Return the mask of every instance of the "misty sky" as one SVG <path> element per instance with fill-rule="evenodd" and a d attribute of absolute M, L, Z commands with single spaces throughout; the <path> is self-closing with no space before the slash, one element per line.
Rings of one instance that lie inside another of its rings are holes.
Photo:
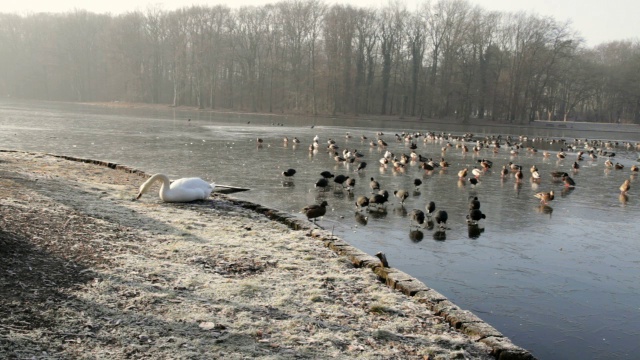
<path fill-rule="evenodd" d="M 509 12 L 526 11 L 553 17 L 560 22 L 570 20 L 575 31 L 579 32 L 586 41 L 588 46 L 594 46 L 600 43 L 615 40 L 640 39 L 640 22 L 637 17 L 640 12 L 640 2 L 624 0 L 541 0 L 530 1 L 520 0 L 468 0 L 472 4 L 476 4 L 485 9 Z M 277 2 L 277 0 L 233 0 L 229 1 L 211 0 L 167 0 L 161 1 L 143 0 L 33 0 L 0 0 L 0 12 L 13 12 L 23 14 L 35 12 L 64 12 L 76 9 L 84 9 L 92 12 L 117 14 L 137 10 L 144 10 L 150 5 L 159 4 L 162 9 L 169 10 L 192 5 L 206 5 L 225 4 L 231 7 L 246 5 L 260 5 Z M 370 6 L 380 6 L 388 2 L 381 0 L 326 0 L 325 3 L 330 4 L 338 2 L 361 7 Z M 409 9 L 414 9 L 420 0 L 404 0 Z"/>

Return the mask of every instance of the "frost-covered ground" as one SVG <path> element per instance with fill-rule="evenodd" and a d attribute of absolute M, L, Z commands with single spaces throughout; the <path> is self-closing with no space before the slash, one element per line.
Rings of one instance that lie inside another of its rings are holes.
<path fill-rule="evenodd" d="M 209 200 L 186 204 L 162 204 L 155 194 L 147 194 L 138 201 L 131 201 L 144 178 L 123 171 L 36 154 L 0 152 L 0 358 L 226 358 L 369 358 L 392 359 L 489 358 L 490 348 L 454 330 L 442 317 L 434 315 L 425 305 L 385 286 L 369 268 L 356 268 L 345 258 L 337 255 L 303 230 L 293 230 L 217 195 Z"/>

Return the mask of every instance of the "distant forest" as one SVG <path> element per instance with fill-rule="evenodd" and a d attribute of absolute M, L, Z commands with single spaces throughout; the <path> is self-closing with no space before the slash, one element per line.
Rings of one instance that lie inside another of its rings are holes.
<path fill-rule="evenodd" d="M 379 9 L 326 4 L 318 0 L 289 0 L 258 7 L 195 6 L 172 11 L 155 8 L 118 15 L 97 14 L 81 10 L 66 13 L 0 14 L 0 96 L 83 102 L 138 102 L 226 110 L 314 115 L 385 115 L 421 118 L 491 119 L 498 122 L 527 123 L 532 119 L 640 123 L 640 43 L 639 39 L 615 41 L 588 48 L 569 23 L 534 14 L 490 12 L 465 0 L 443 0 L 424 3 L 414 11 L 397 2 Z"/>

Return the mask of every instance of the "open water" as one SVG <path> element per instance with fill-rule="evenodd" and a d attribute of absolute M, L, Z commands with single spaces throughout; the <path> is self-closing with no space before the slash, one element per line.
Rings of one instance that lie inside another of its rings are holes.
<path fill-rule="evenodd" d="M 367 253 L 385 252 L 391 265 L 413 275 L 441 293 L 462 308 L 470 310 L 541 359 L 634 359 L 640 355 L 640 188 L 637 177 L 631 176 L 630 165 L 637 164 L 638 152 L 623 148 L 623 141 L 638 142 L 640 135 L 634 127 L 614 125 L 602 131 L 584 131 L 572 128 L 522 127 L 461 125 L 416 121 L 356 119 L 315 119 L 290 116 L 266 116 L 157 109 L 139 109 L 28 101 L 0 99 L 0 148 L 53 153 L 111 161 L 144 170 L 149 173 L 164 172 L 172 178 L 198 176 L 217 183 L 252 188 L 235 196 L 298 215 L 303 206 L 327 200 L 330 210 L 318 223 Z M 453 146 L 441 153 L 447 141 L 417 141 L 417 153 L 437 161 L 443 156 L 451 165 L 428 173 L 411 163 L 402 171 L 380 167 L 378 161 L 386 151 L 368 144 L 380 130 L 389 145 L 386 149 L 398 155 L 411 153 L 407 143 L 395 141 L 395 133 L 419 131 L 450 132 L 457 136 L 470 131 L 476 139 L 491 135 L 540 137 L 545 140 L 525 143 L 538 149 L 537 154 L 521 149 L 519 155 L 511 155 L 506 147 L 496 154 L 489 150 L 465 153 Z M 554 139 L 604 139 L 618 141 L 619 146 L 606 151 L 617 153 L 612 160 L 625 166 L 623 170 L 607 169 L 602 156 L 595 160 L 585 157 L 576 173 L 570 168 L 577 156 L 571 151 L 563 161 L 554 157 L 560 146 Z M 391 196 L 385 212 L 356 214 L 354 202 L 358 195 L 370 195 L 369 180 L 372 176 L 390 193 L 401 188 L 411 192 L 403 207 Z M 423 209 L 429 200 L 450 214 L 445 240 L 434 239 L 434 230 L 410 231 L 409 211 Z M 354 172 L 356 164 L 339 164 L 323 149 L 313 153 L 307 149 L 316 134 L 323 146 L 330 137 L 341 148 L 361 151 L 368 166 L 360 173 Z M 356 178 L 353 196 L 339 188 L 321 192 L 313 186 L 324 170 Z M 492 160 L 494 168 L 480 176 L 478 185 L 458 181 L 458 170 L 477 167 L 481 158 Z M 477 196 L 487 218 L 480 221 L 480 231 L 470 232 L 466 220 L 469 196 Z M 524 182 L 517 184 L 512 174 L 503 179 L 498 170 L 510 162 L 523 166 Z M 574 190 L 565 190 L 561 182 L 552 182 L 551 171 L 566 171 L 577 183 Z M 557 196 L 546 208 L 533 196 L 536 192 L 554 190 Z M 619 187 L 625 179 L 631 179 L 631 190 L 627 197 L 620 196 Z M 529 168 L 536 164 L 543 180 L 531 182 Z M 292 179 L 284 179 L 281 173 L 289 167 L 298 170 Z M 413 182 L 417 177 L 424 182 L 415 192 Z M 546 148 L 554 153 L 547 159 L 541 155 Z M 294 136 L 302 141 L 297 146 L 292 143 Z M 259 147 L 256 138 L 264 139 Z"/>

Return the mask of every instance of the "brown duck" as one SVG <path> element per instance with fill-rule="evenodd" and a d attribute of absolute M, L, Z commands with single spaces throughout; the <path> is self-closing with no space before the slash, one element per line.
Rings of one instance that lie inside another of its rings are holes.
<path fill-rule="evenodd" d="M 534 195 L 534 197 L 535 197 L 541 200 L 541 203 L 547 204 L 554 199 L 554 192 L 553 190 L 549 192 L 541 192 Z"/>
<path fill-rule="evenodd" d="M 309 205 L 305 207 L 302 209 L 302 213 L 306 215 L 307 219 L 309 220 L 313 219 L 314 223 L 315 222 L 315 218 L 321 217 L 325 215 L 326 213 L 326 208 L 328 204 L 325 200 L 319 205 L 315 204 Z"/>

